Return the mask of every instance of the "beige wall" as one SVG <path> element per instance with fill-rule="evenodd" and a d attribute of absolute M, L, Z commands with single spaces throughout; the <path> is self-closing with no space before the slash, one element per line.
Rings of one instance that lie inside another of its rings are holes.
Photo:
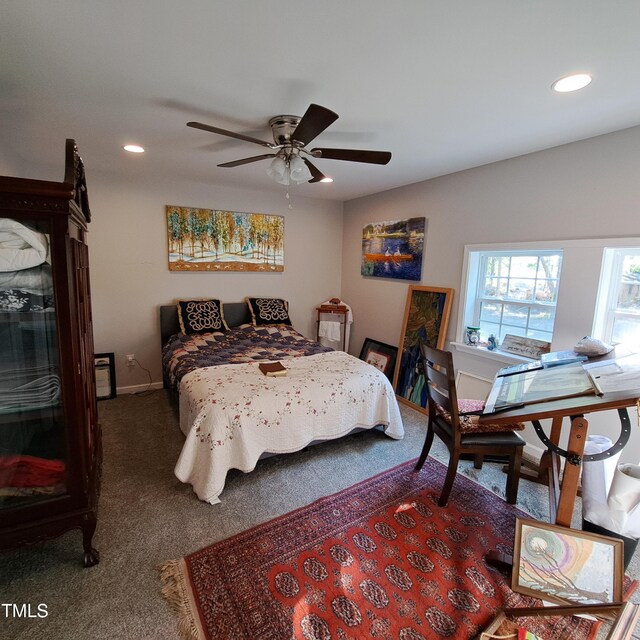
<path fill-rule="evenodd" d="M 185 183 L 124 181 L 108 176 L 92 174 L 89 169 L 87 177 L 92 215 L 90 230 L 90 255 L 95 347 L 97 352 L 116 352 L 117 385 L 120 391 L 138 391 L 146 386 L 148 375 L 138 367 L 130 369 L 125 366 L 125 355 L 133 353 L 141 364 L 150 370 L 153 382 L 161 381 L 158 307 L 181 298 L 212 296 L 227 302 L 241 301 L 246 296 L 262 295 L 283 297 L 289 300 L 291 317 L 295 327 L 309 337 L 315 337 L 314 305 L 340 293 L 342 219 L 342 203 L 298 198 L 292 188 L 293 209 L 288 210 L 284 186 L 281 192 L 263 192 Z M 285 270 L 281 273 L 196 273 L 170 272 L 168 268 L 165 208 L 167 204 L 285 215 Z"/>
<path fill-rule="evenodd" d="M 422 282 L 417 284 L 455 288 L 455 295 L 448 333 L 448 340 L 455 339 L 464 248 L 465 244 L 630 236 L 640 236 L 640 127 L 629 129 L 415 184 L 345 203 L 344 218 L 342 298 L 353 307 L 354 318 L 350 351 L 357 355 L 366 336 L 396 345 L 399 341 L 408 285 L 406 281 L 361 277 L 360 272 L 361 236 L 364 225 L 369 222 L 423 216 L 428 219 Z M 563 309 L 562 344 L 557 348 L 566 348 L 591 330 L 592 317 L 585 317 L 586 296 L 571 286 L 563 286 L 560 293 Z M 476 375 L 492 378 L 500 363 L 455 352 L 456 367 Z M 593 421 L 599 432 L 617 433 L 617 416 L 608 414 Z M 625 457 L 636 462 L 640 459 L 640 430 L 635 419 L 632 445 L 625 452 Z M 585 272 L 598 273 L 600 265 L 589 259 L 584 262 Z M 526 436 L 533 443 L 538 442 L 534 433 Z"/>
<path fill-rule="evenodd" d="M 7 176 L 26 177 L 20 169 L 20 165 L 17 160 L 16 157 L 8 153 L 6 149 L 0 148 L 0 176 Z"/>

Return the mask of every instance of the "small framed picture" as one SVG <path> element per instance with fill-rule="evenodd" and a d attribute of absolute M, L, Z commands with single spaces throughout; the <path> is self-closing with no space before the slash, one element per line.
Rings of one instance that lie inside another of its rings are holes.
<path fill-rule="evenodd" d="M 388 379 L 392 381 L 395 369 L 398 349 L 391 345 L 380 342 L 370 338 L 365 339 L 359 358 L 375 367 L 385 374 Z"/>
<path fill-rule="evenodd" d="M 550 352 L 551 344 L 550 342 L 543 341 L 510 334 L 506 334 L 499 348 L 502 351 L 534 359 L 539 359 L 542 355 Z"/>
<path fill-rule="evenodd" d="M 100 353 L 94 354 L 94 361 L 96 385 L 96 396 L 98 400 L 116 398 L 116 392 L 115 366 L 114 357 L 114 352 L 109 353 Z"/>
<path fill-rule="evenodd" d="M 623 601 L 623 544 L 622 540 L 534 520 L 517 518 L 513 562 L 512 587 L 514 591 L 552 602 L 588 605 L 593 604 L 609 604 Z"/>

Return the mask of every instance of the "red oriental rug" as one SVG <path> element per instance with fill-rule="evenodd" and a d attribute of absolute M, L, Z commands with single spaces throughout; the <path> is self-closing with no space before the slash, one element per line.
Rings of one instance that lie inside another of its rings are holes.
<path fill-rule="evenodd" d="M 445 473 L 444 466 L 430 458 L 421 472 L 413 471 L 413 460 L 365 481 L 178 560 L 162 566 L 163 595 L 180 616 L 179 627 L 184 637 L 213 640 L 341 640 L 364 639 L 431 640 L 441 638 L 474 639 L 504 607 L 531 606 L 539 601 L 510 591 L 509 579 L 485 563 L 484 556 L 494 548 L 511 554 L 516 516 L 528 517 L 494 494 L 463 476 L 458 476 L 447 508 L 439 508 L 436 503 Z M 594 637 L 597 625 L 583 618 L 528 618 L 525 625 L 545 640 L 585 639 Z M 626 579 L 626 592 L 636 586 Z"/>

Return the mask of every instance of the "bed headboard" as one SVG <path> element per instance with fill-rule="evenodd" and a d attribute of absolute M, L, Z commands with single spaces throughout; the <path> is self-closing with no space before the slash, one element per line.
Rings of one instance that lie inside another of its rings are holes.
<path fill-rule="evenodd" d="M 160 315 L 161 345 L 164 347 L 169 337 L 174 334 L 180 333 L 180 329 L 177 311 L 177 304 L 160 306 Z M 223 303 L 223 308 L 225 320 L 227 324 L 230 328 L 236 327 L 242 324 L 250 324 L 252 319 L 247 302 L 238 302 L 236 303 Z"/>

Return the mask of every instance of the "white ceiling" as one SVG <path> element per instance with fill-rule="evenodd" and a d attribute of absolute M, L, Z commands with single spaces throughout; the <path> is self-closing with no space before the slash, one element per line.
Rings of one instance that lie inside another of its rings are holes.
<path fill-rule="evenodd" d="M 142 178 L 148 173 L 165 182 L 188 179 L 203 184 L 229 184 L 247 188 L 284 190 L 266 176 L 268 160 L 225 170 L 215 164 L 264 153 L 264 147 L 185 127 L 192 119 L 271 141 L 268 118 L 281 114 L 302 115 L 312 101 L 336 111 L 341 117 L 310 145 L 392 151 L 391 163 L 379 166 L 328 160 L 315 161 L 321 171 L 334 177 L 335 183 L 294 186 L 299 195 L 344 200 L 640 124 L 640 3 L 636 0 L 459 0 L 447 3 L 441 0 L 224 0 L 0 0 L 0 130 L 3 154 L 19 166 L 50 173 L 30 177 L 61 179 L 64 138 L 76 138 L 88 173 L 112 171 Z M 595 81 L 580 92 L 560 95 L 550 91 L 550 84 L 565 73 L 591 71 Z M 126 154 L 120 146 L 132 141 L 148 149 L 142 157 Z"/>

